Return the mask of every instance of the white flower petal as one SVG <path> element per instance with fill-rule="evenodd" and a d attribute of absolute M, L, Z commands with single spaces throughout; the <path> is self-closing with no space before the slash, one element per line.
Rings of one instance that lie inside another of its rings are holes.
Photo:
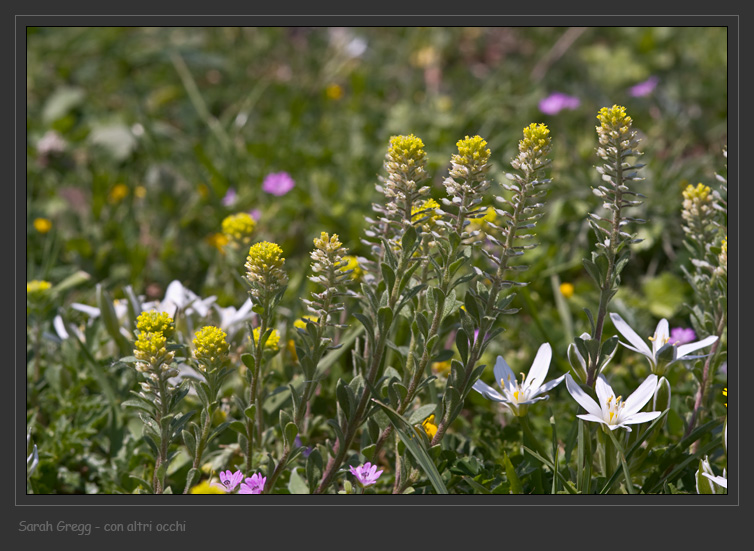
<path fill-rule="evenodd" d="M 652 342 L 653 354 L 656 358 L 657 353 L 661 347 L 665 344 L 670 335 L 669 330 L 669 325 L 667 319 L 663 318 L 658 323 L 653 337 L 654 339 Z"/>
<path fill-rule="evenodd" d="M 536 394 L 542 394 L 548 392 L 554 388 L 564 380 L 565 375 L 563 375 L 546 383 L 539 388 Z"/>
<path fill-rule="evenodd" d="M 636 351 L 649 357 L 654 357 L 654 355 L 644 340 L 617 314 L 611 312 L 610 316 L 616 329 L 636 348 Z"/>
<path fill-rule="evenodd" d="M 83 304 L 77 303 L 72 303 L 71 308 L 85 313 L 92 318 L 96 318 L 96 317 L 100 316 L 100 309 L 98 308 Z"/>
<path fill-rule="evenodd" d="M 498 356 L 493 370 L 496 381 L 504 390 L 506 386 L 515 387 L 516 381 L 516 377 L 515 375 L 502 356 Z"/>
<path fill-rule="evenodd" d="M 550 343 L 543 343 L 539 348 L 536 356 L 526 378 L 525 387 L 536 393 L 537 389 L 541 386 L 548 373 L 552 355 L 552 349 Z"/>
<path fill-rule="evenodd" d="M 503 396 L 494 389 L 488 385 L 483 382 L 478 380 L 472 387 L 475 390 L 481 394 L 486 398 L 494 401 L 503 402 L 507 401 Z"/>
<path fill-rule="evenodd" d="M 595 390 L 598 400 L 598 404 L 603 414 L 606 410 L 608 399 L 617 397 L 604 375 L 599 374 L 595 383 Z"/>
<path fill-rule="evenodd" d="M 657 375 L 651 373 L 642 383 L 625 401 L 625 409 L 623 413 L 624 418 L 627 418 L 638 412 L 653 396 L 657 385 L 658 379 Z"/>
<path fill-rule="evenodd" d="M 703 340 L 691 343 L 678 346 L 677 351 L 677 359 L 680 359 L 684 356 L 694 351 L 708 346 L 712 344 L 718 340 L 718 336 L 709 336 Z"/>
<path fill-rule="evenodd" d="M 565 377 L 567 389 L 573 398 L 589 413 L 601 420 L 603 418 L 601 409 L 597 403 L 574 381 L 570 374 L 566 374 Z"/>
<path fill-rule="evenodd" d="M 662 412 L 656 411 L 651 412 L 639 412 L 632 415 L 626 419 L 621 422 L 624 424 L 636 424 L 648 422 L 653 420 L 660 416 Z"/>
<path fill-rule="evenodd" d="M 714 476 L 709 474 L 705 472 L 701 473 L 716 484 L 723 487 L 727 489 L 727 479 L 720 476 Z"/>
<path fill-rule="evenodd" d="M 604 419 L 600 416 L 598 416 L 591 414 L 578 414 L 577 417 L 584 420 L 589 421 L 607 424 Z"/>

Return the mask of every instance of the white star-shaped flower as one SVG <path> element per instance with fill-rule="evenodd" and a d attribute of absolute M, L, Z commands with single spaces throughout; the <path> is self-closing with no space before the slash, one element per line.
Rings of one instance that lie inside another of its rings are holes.
<path fill-rule="evenodd" d="M 623 342 L 620 343 L 627 348 L 643 355 L 648 358 L 653 373 L 663 375 L 668 366 L 681 359 L 696 359 L 704 356 L 689 356 L 690 353 L 713 344 L 719 338 L 715 336 L 710 336 L 700 341 L 679 345 L 671 341 L 668 323 L 666 319 L 661 319 L 656 328 L 654 335 L 648 339 L 652 345 L 651 349 L 647 344 L 618 314 L 611 313 L 610 317 L 617 330 L 629 341 L 630 345 Z"/>
<path fill-rule="evenodd" d="M 616 395 L 604 376 L 600 374 L 595 383 L 595 389 L 599 403 L 594 401 L 574 380 L 570 374 L 566 374 L 566 386 L 569 393 L 588 413 L 576 415 L 583 420 L 601 423 L 611 430 L 622 427 L 631 432 L 629 425 L 652 421 L 663 413 L 658 411 L 644 412 L 640 411 L 653 396 L 658 382 L 658 377 L 652 373 L 624 402 L 621 397 Z"/>
<path fill-rule="evenodd" d="M 502 356 L 498 356 L 494 369 L 495 378 L 501 387 L 503 395 L 482 381 L 477 381 L 472 388 L 490 400 L 500 402 L 506 406 L 517 416 L 525 416 L 528 405 L 549 397 L 545 394 L 563 381 L 563 376 L 543 384 L 544 380 L 547 375 L 552 355 L 552 350 L 549 343 L 544 343 L 540 347 L 527 376 L 521 373 L 521 383 L 518 382 L 513 372 Z"/>

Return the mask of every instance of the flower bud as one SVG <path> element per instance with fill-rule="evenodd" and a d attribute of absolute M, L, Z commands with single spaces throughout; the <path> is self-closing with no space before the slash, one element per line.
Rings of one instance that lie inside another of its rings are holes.
<path fill-rule="evenodd" d="M 669 408 L 671 399 L 671 389 L 669 381 L 663 376 L 659 379 L 653 399 L 653 404 L 652 411 L 664 411 Z"/>

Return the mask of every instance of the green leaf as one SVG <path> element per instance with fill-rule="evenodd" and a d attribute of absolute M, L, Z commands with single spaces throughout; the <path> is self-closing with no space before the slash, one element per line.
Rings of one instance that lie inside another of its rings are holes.
<path fill-rule="evenodd" d="M 284 440 L 286 444 L 289 448 L 293 448 L 295 439 L 298 434 L 298 428 L 295 423 L 291 422 L 285 425 L 284 434 Z"/>
<path fill-rule="evenodd" d="M 523 487 L 521 482 L 517 475 L 513 466 L 507 454 L 504 451 L 503 458 L 503 463 L 508 481 L 510 485 L 510 494 L 523 494 Z"/>
<path fill-rule="evenodd" d="M 429 404 L 427 405 L 421 406 L 412 412 L 410 418 L 409 416 L 408 422 L 411 426 L 422 422 L 435 412 L 438 407 L 434 404 Z"/>
<path fill-rule="evenodd" d="M 196 453 L 196 441 L 194 437 L 191 432 L 186 430 L 182 430 L 182 437 L 185 444 L 189 452 L 190 457 L 194 457 Z"/>
<path fill-rule="evenodd" d="M 241 355 L 241 359 L 245 366 L 252 372 L 254 372 L 255 366 L 255 362 L 254 358 L 251 354 L 247 353 L 245 353 Z"/>
<path fill-rule="evenodd" d="M 309 486 L 301 477 L 298 473 L 298 467 L 292 470 L 291 473 L 288 485 L 288 489 L 291 494 L 309 494 L 310 490 Z"/>
<path fill-rule="evenodd" d="M 426 474 L 435 490 L 439 494 L 447 494 L 449 493 L 434 463 L 428 454 L 422 439 L 416 432 L 414 427 L 405 420 L 398 412 L 376 400 L 372 399 L 373 402 L 379 406 L 389 419 L 399 437 L 406 447 L 406 448 L 414 457 L 419 465 Z"/>

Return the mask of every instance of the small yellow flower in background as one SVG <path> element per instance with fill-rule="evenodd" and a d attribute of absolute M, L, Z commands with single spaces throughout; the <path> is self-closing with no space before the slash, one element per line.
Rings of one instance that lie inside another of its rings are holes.
<path fill-rule="evenodd" d="M 721 247 L 721 251 L 718 256 L 719 269 L 723 271 L 723 273 L 727 271 L 727 235 L 723 240 Z"/>
<path fill-rule="evenodd" d="M 195 347 L 194 356 L 200 363 L 200 370 L 205 365 L 215 365 L 220 364 L 227 358 L 229 350 L 229 345 L 226 340 L 227 334 L 219 328 L 214 326 L 205 326 L 196 333 L 193 342 Z"/>
<path fill-rule="evenodd" d="M 451 363 L 448 359 L 448 361 L 439 362 L 435 362 L 432 366 L 433 371 L 439 375 L 447 376 L 450 372 L 451 368 Z"/>
<path fill-rule="evenodd" d="M 340 266 L 341 271 L 353 270 L 350 275 L 352 279 L 357 281 L 361 280 L 364 274 L 363 270 L 360 266 L 357 257 L 351 255 L 343 256 L 342 262 Z"/>
<path fill-rule="evenodd" d="M 50 282 L 42 280 L 34 280 L 27 283 L 27 300 L 33 303 L 36 302 L 41 302 L 47 295 L 52 286 Z"/>
<path fill-rule="evenodd" d="M 426 217 L 422 225 L 424 230 L 427 231 L 435 225 L 435 221 L 441 216 L 436 214 L 434 210 L 440 208 L 440 205 L 434 199 L 430 198 L 422 202 L 421 204 L 412 206 L 411 212 L 412 216 L 412 219 L 420 219 Z"/>
<path fill-rule="evenodd" d="M 229 238 L 222 233 L 213 233 L 206 238 L 206 241 L 212 246 L 216 248 L 221 252 L 224 253 L 224 248 L 229 242 Z"/>
<path fill-rule="evenodd" d="M 427 46 L 415 51 L 411 55 L 410 60 L 412 64 L 417 67 L 424 68 L 434 65 L 439 61 L 440 57 L 439 52 L 432 46 Z"/>
<path fill-rule="evenodd" d="M 239 246 L 243 246 L 248 245 L 251 241 L 251 237 L 255 228 L 256 223 L 249 213 L 242 212 L 237 214 L 229 215 L 223 220 L 221 225 L 223 234 L 229 242 Z"/>
<path fill-rule="evenodd" d="M 728 387 L 724 388 L 722 394 L 723 392 L 723 394 L 727 399 L 727 388 Z M 727 402 L 726 400 L 725 406 L 727 409 Z"/>
<path fill-rule="evenodd" d="M 306 322 L 303 320 L 308 320 L 317 323 L 319 319 L 315 316 L 311 315 L 305 315 L 301 318 L 297 319 L 293 322 L 294 327 L 301 329 L 306 330 Z"/>
<path fill-rule="evenodd" d="M 574 292 L 574 285 L 568 282 L 563 282 L 565 283 L 561 283 L 559 288 L 562 295 L 566 298 L 570 298 L 573 296 Z"/>
<path fill-rule="evenodd" d="M 211 485 L 208 480 L 205 480 L 194 486 L 189 490 L 189 494 L 226 494 L 227 492 L 216 487 Z"/>
<path fill-rule="evenodd" d="M 34 218 L 33 225 L 36 231 L 42 234 L 46 234 L 50 231 L 52 227 L 52 223 L 49 219 L 45 218 Z"/>
<path fill-rule="evenodd" d="M 435 415 L 433 414 L 426 419 L 422 422 L 422 427 L 427 435 L 430 439 L 434 438 L 434 437 L 437 432 L 438 428 L 436 424 L 434 424 Z"/>
<path fill-rule="evenodd" d="M 469 231 L 475 231 L 490 232 L 491 229 L 488 224 L 490 223 L 494 224 L 497 219 L 497 214 L 494 208 L 490 206 L 486 210 L 484 216 L 477 218 L 471 219 L 469 226 Z"/>
<path fill-rule="evenodd" d="M 333 84 L 328 85 L 326 89 L 326 94 L 329 99 L 335 100 L 339 100 L 344 94 L 343 88 L 339 85 L 335 83 L 331 83 Z"/>
<path fill-rule="evenodd" d="M 128 196 L 130 191 L 128 186 L 122 183 L 118 183 L 110 191 L 108 195 L 108 201 L 112 204 L 118 203 Z"/>
<path fill-rule="evenodd" d="M 148 312 L 143 312 L 138 316 L 136 325 L 138 330 L 143 333 L 161 333 L 167 338 L 171 337 L 175 330 L 174 320 L 165 312 L 159 312 L 153 310 Z"/>
<path fill-rule="evenodd" d="M 134 189 L 134 193 L 135 197 L 140 198 L 144 198 L 146 195 L 147 191 L 145 187 L 143 186 L 138 186 Z"/>
<path fill-rule="evenodd" d="M 277 330 L 273 330 L 269 336 L 265 344 L 264 349 L 272 351 L 278 351 L 279 349 L 280 335 Z M 254 344 L 257 344 L 259 340 L 261 328 L 259 326 L 253 330 L 253 340 Z"/>

